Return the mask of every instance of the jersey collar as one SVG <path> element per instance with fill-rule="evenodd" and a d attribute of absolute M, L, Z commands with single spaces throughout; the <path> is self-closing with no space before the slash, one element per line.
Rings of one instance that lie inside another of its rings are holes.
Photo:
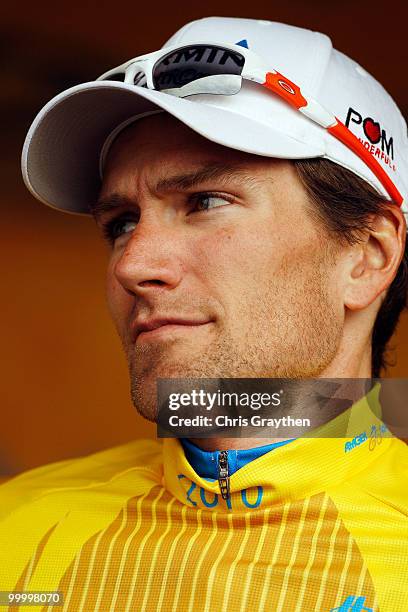
<path fill-rule="evenodd" d="M 245 465 L 230 476 L 230 500 L 222 500 L 218 481 L 201 477 L 187 460 L 182 443 L 176 438 L 163 438 L 163 484 L 179 501 L 193 507 L 220 511 L 241 510 L 304 498 L 327 489 L 349 479 L 362 470 L 387 449 L 391 441 L 392 436 L 380 418 L 381 410 L 379 399 L 380 384 L 376 384 L 370 392 L 333 420 L 313 431 L 314 437 L 303 437 L 257 458 Z M 255 505 L 261 494 L 262 504 Z"/>

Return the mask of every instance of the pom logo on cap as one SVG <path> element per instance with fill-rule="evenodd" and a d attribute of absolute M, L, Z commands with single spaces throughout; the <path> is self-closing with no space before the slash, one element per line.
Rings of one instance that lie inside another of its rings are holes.
<path fill-rule="evenodd" d="M 345 123 L 346 127 L 350 127 L 350 124 L 360 125 L 362 128 L 361 132 L 364 138 L 359 136 L 359 140 L 364 144 L 365 148 L 386 165 L 395 172 L 397 168 L 394 162 L 394 142 L 392 136 L 388 137 L 386 131 L 381 126 L 379 122 L 370 117 L 363 118 L 362 114 L 349 106 Z"/>

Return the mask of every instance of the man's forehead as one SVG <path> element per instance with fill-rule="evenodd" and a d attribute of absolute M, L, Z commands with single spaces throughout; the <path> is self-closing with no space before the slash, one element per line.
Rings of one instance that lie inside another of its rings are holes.
<path fill-rule="evenodd" d="M 112 144 L 109 152 L 108 157 L 115 154 L 119 151 L 126 149 L 143 147 L 141 153 L 147 150 L 154 150 L 163 151 L 170 150 L 176 146 L 176 143 L 182 143 L 193 149 L 204 150 L 215 148 L 227 149 L 205 138 L 177 119 L 168 113 L 164 112 L 157 114 L 139 118 L 119 132 Z"/>
<path fill-rule="evenodd" d="M 197 165 L 205 163 L 209 158 L 231 164 L 231 166 L 246 165 L 255 167 L 261 164 L 268 165 L 267 161 L 271 162 L 272 158 L 264 157 L 224 146 L 205 138 L 177 119 L 167 113 L 161 113 L 139 119 L 126 127 L 118 134 L 107 152 L 105 170 L 113 166 L 119 168 L 130 162 L 139 165 L 146 163 L 150 166 L 164 164 L 174 166 L 178 164 L 185 166 L 186 164 Z"/>
<path fill-rule="evenodd" d="M 244 173 L 248 179 L 263 169 L 268 172 L 274 160 L 229 148 L 206 139 L 167 113 L 143 118 L 128 126 L 115 139 L 107 155 L 101 192 L 117 189 L 115 183 L 136 180 L 141 176 L 151 182 L 154 189 L 159 191 L 168 190 L 174 186 L 186 189 L 191 185 L 205 180 L 238 177 Z"/>

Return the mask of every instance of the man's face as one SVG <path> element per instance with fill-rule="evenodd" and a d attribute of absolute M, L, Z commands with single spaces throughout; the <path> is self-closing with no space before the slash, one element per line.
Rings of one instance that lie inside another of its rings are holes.
<path fill-rule="evenodd" d="M 290 162 L 250 155 L 211 143 L 165 113 L 139 120 L 120 134 L 109 153 L 100 198 L 105 210 L 98 219 L 99 225 L 111 222 L 114 236 L 107 273 L 107 291 L 108 305 L 128 359 L 133 403 L 142 416 L 152 421 L 156 419 L 156 379 L 166 377 L 190 378 L 245 377 L 305 377 L 321 375 L 336 355 L 342 335 L 344 312 L 331 244 L 309 216 L 307 195 Z M 162 325 L 154 331 L 146 331 L 145 324 L 153 326 Z M 107 212 L 107 203 L 119 206 Z M 164 320 L 174 319 L 174 324 L 163 325 Z"/>

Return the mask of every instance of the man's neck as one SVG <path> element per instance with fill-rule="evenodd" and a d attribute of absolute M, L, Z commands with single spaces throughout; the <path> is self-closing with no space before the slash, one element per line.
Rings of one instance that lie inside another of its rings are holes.
<path fill-rule="evenodd" d="M 298 394 L 298 399 L 291 402 L 290 408 L 285 411 L 285 416 L 304 414 L 310 419 L 311 423 L 317 426 L 324 424 L 334 418 L 353 404 L 367 393 L 367 380 L 371 378 L 371 354 L 367 360 L 355 360 L 355 364 L 349 363 L 337 368 L 334 376 L 334 367 L 328 368 L 315 380 L 317 392 L 320 401 L 322 386 L 318 386 L 320 379 L 325 390 L 324 395 L 328 402 L 314 401 L 308 402 L 306 408 L 302 404 L 302 393 Z M 190 440 L 203 450 L 211 451 L 220 450 L 234 450 L 255 448 L 295 438 L 294 434 L 286 437 L 227 437 L 195 438 Z M 337 379 L 333 385 L 333 392 L 327 393 L 327 384 L 331 389 L 331 382 L 326 379 Z M 314 381 L 308 381 L 313 386 Z"/>

